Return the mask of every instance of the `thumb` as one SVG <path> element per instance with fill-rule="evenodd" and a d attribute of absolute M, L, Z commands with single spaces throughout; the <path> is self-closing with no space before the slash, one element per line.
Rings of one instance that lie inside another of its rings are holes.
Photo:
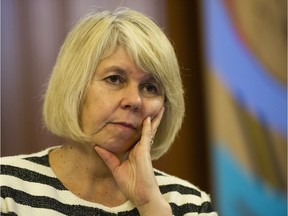
<path fill-rule="evenodd" d="M 121 162 L 113 153 L 108 151 L 105 149 L 98 146 L 95 146 L 95 150 L 105 163 L 113 175 L 115 175 L 116 174 L 119 167 L 121 163 Z"/>

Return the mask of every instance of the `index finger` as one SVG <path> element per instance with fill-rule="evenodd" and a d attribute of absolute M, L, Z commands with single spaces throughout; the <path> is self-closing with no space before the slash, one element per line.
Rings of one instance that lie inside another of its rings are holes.
<path fill-rule="evenodd" d="M 153 119 L 152 122 L 151 129 L 153 133 L 156 132 L 157 129 L 160 124 L 162 118 L 165 110 L 164 106 L 163 106 Z M 153 136 L 155 135 L 154 133 Z"/>
<path fill-rule="evenodd" d="M 150 143 L 153 138 L 160 123 L 165 109 L 163 106 L 153 119 L 152 121 L 150 116 L 145 119 L 143 123 L 142 134 L 140 141 L 140 143 L 146 144 L 150 146 Z"/>

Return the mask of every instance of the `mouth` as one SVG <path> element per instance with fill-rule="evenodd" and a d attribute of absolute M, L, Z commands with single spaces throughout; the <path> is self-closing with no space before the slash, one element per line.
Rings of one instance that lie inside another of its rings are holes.
<path fill-rule="evenodd" d="M 116 125 L 117 125 L 127 128 L 135 130 L 137 129 L 134 125 L 129 123 L 123 122 L 111 122 L 111 124 Z"/>

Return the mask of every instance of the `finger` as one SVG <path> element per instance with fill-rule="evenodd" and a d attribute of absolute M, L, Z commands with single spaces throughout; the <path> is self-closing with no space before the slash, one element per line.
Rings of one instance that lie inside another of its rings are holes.
<path fill-rule="evenodd" d="M 144 121 L 143 123 L 142 134 L 140 141 L 140 143 L 141 143 L 150 147 L 153 143 L 153 138 L 160 123 L 165 109 L 163 106 L 153 119 L 152 123 L 151 121 L 151 117 L 147 117 Z"/>
<path fill-rule="evenodd" d="M 150 117 L 147 117 L 144 121 L 143 123 L 142 134 L 140 141 L 140 144 L 142 144 L 146 146 L 150 146 L 150 143 L 153 138 L 152 130 L 151 119 Z"/>
<path fill-rule="evenodd" d="M 98 146 L 95 146 L 95 149 L 98 154 L 102 159 L 105 163 L 114 176 L 117 174 L 117 171 L 121 163 L 119 159 L 111 152 L 110 152 L 105 149 Z"/>
<path fill-rule="evenodd" d="M 162 118 L 165 110 L 164 105 L 157 114 L 152 121 L 151 129 L 152 131 L 153 137 L 156 133 L 157 129 L 160 124 Z"/>

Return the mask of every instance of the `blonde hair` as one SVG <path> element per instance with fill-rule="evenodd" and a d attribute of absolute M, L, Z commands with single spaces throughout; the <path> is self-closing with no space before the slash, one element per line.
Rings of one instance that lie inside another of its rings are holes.
<path fill-rule="evenodd" d="M 60 51 L 48 85 L 44 100 L 43 114 L 45 126 L 53 133 L 61 137 L 67 138 L 82 143 L 89 142 L 90 138 L 82 132 L 79 120 L 81 110 L 81 105 L 85 96 L 86 89 L 96 70 L 97 64 L 106 56 L 111 54 L 118 46 L 122 46 L 133 59 L 138 67 L 150 73 L 162 84 L 165 94 L 165 112 L 154 139 L 154 143 L 151 149 L 151 155 L 152 159 L 156 159 L 163 155 L 169 148 L 181 126 L 184 115 L 184 105 L 183 90 L 178 63 L 173 47 L 161 29 L 148 17 L 138 12 L 128 9 L 119 9 L 113 12 L 106 11 L 89 14 L 81 20 L 71 31 L 68 35 Z"/>

